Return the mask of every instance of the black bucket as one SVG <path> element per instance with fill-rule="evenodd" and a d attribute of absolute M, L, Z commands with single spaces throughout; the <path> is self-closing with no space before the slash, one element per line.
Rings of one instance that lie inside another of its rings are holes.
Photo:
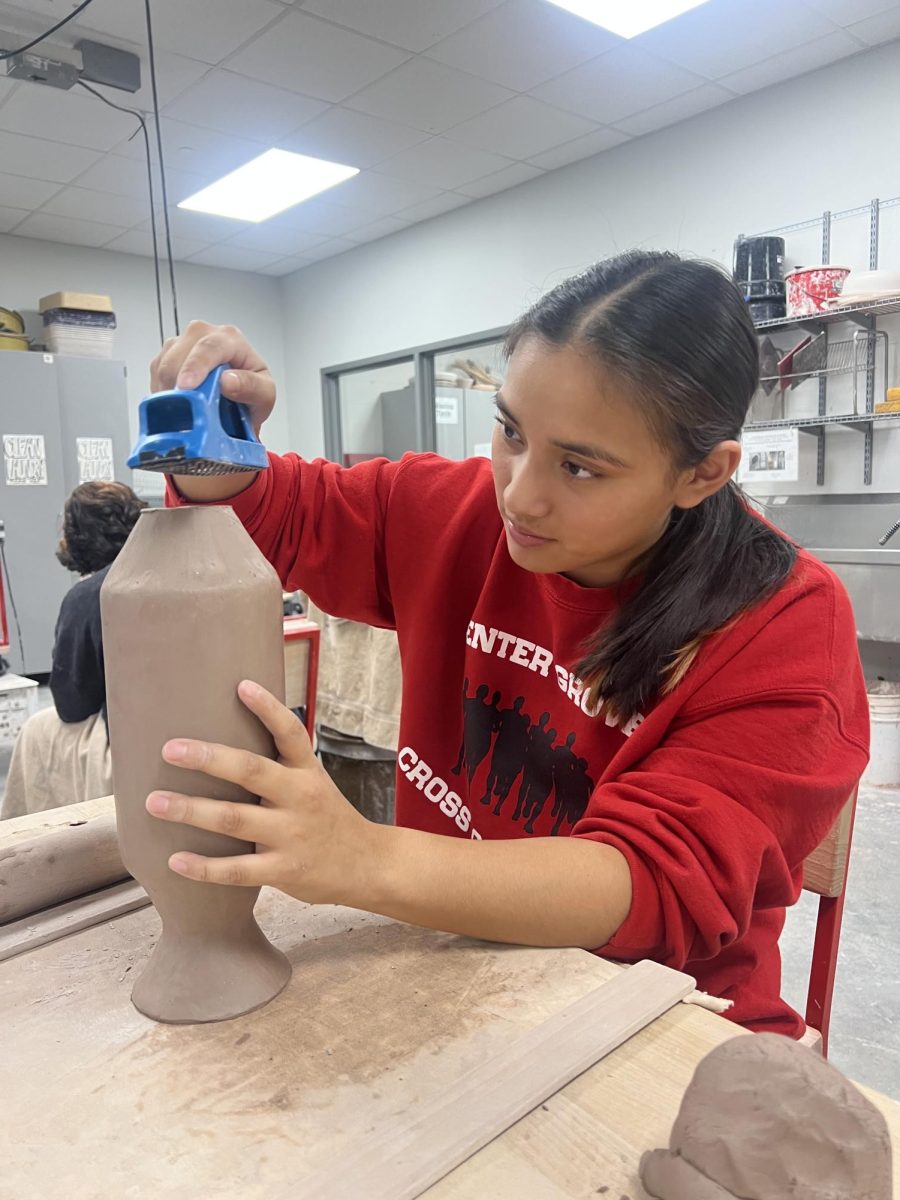
<path fill-rule="evenodd" d="M 734 279 L 746 300 L 783 300 L 785 295 L 784 270 L 785 238 L 770 236 L 738 239 L 735 244 L 734 267 Z"/>

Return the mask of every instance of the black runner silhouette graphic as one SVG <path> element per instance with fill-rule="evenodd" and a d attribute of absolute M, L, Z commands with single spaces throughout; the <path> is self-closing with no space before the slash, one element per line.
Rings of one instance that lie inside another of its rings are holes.
<path fill-rule="evenodd" d="M 555 800 L 551 815 L 556 819 L 550 836 L 557 835 L 564 819 L 574 825 L 583 815 L 594 786 L 593 781 L 586 773 L 587 761 L 577 756 L 572 749 L 577 738 L 574 732 L 568 735 L 564 746 L 557 747 L 553 752 L 552 770 L 555 793 Z"/>
<path fill-rule="evenodd" d="M 554 746 L 558 731 L 550 726 L 551 714 L 544 711 L 535 724 L 524 711 L 525 697 L 517 696 L 510 707 L 501 708 L 502 693 L 495 690 L 488 702 L 489 684 L 479 684 L 473 695 L 469 695 L 470 680 L 466 677 L 463 688 L 464 731 L 457 762 L 451 772 L 458 777 L 465 771 L 471 794 L 474 777 L 490 753 L 489 767 L 480 803 L 488 807 L 494 799 L 493 815 L 499 816 L 514 785 L 520 781 L 513 820 L 525 819 L 524 833 L 534 834 L 536 822 L 540 819 L 552 794 L 553 798 L 551 836 L 559 836 L 564 821 L 573 826 L 583 817 L 595 784 L 588 772 L 589 762 L 575 752 L 576 732 L 568 733 L 563 744 Z"/>
<path fill-rule="evenodd" d="M 467 696 L 468 678 L 464 682 L 464 733 L 457 763 L 452 769 L 452 773 L 458 776 L 465 765 L 467 778 L 470 786 L 477 769 L 490 750 L 492 735 L 499 725 L 500 715 L 498 706 L 502 695 L 499 691 L 495 692 L 490 703 L 485 702 L 490 688 L 485 684 L 480 685 L 472 698 Z"/>
<path fill-rule="evenodd" d="M 536 725 L 532 725 L 529 731 L 523 774 L 513 818 L 517 821 L 523 814 L 526 819 L 525 832 L 533 832 L 533 822 L 540 814 L 553 786 L 552 763 L 552 748 L 556 733 L 556 729 L 546 729 L 551 715 L 544 711 Z"/>
<path fill-rule="evenodd" d="M 494 794 L 498 799 L 493 813 L 500 815 L 502 806 L 524 765 L 528 740 L 529 716 L 521 711 L 524 704 L 524 697 L 520 696 L 515 699 L 511 708 L 500 711 L 498 719 L 498 732 L 494 747 L 485 793 L 481 798 L 481 803 L 487 805 Z"/>

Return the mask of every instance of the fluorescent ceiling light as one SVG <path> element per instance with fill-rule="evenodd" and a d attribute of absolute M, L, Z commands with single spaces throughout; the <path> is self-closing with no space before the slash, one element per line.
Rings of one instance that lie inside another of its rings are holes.
<path fill-rule="evenodd" d="M 632 38 L 681 14 L 704 4 L 708 0 L 550 0 L 551 3 L 625 38 Z"/>
<path fill-rule="evenodd" d="M 179 203 L 177 207 L 253 222 L 260 222 L 358 174 L 360 169 L 273 148 Z"/>

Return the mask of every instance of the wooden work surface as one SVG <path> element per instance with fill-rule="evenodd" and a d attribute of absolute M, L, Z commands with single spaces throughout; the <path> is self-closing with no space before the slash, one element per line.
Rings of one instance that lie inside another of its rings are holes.
<path fill-rule="evenodd" d="M 0 964 L 0 1087 L 5 1113 L 0 1139 L 1 1200 L 117 1200 L 158 1196 L 170 1200 L 266 1200 L 287 1195 L 303 1200 L 302 1180 L 312 1169 L 326 1166 L 363 1135 L 390 1128 L 506 1042 L 613 976 L 620 968 L 580 951 L 509 948 L 425 931 L 340 908 L 309 908 L 266 890 L 257 909 L 261 924 L 295 965 L 291 983 L 268 1007 L 233 1021 L 206 1026 L 163 1026 L 142 1017 L 129 1003 L 130 984 L 146 958 L 159 925 L 153 909 L 134 912 Z M 610 1200 L 645 1200 L 636 1171 L 642 1150 L 665 1144 L 684 1089 L 702 1055 L 737 1031 L 727 1021 L 692 1006 L 679 1004 L 433 1187 L 429 1200 L 556 1200 L 603 1195 Z M 900 1107 L 876 1097 L 889 1120 L 900 1162 Z"/>

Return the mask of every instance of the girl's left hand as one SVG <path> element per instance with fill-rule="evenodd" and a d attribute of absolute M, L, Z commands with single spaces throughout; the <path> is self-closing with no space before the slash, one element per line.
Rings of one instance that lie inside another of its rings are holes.
<path fill-rule="evenodd" d="M 374 863 L 374 825 L 357 812 L 342 795 L 314 755 L 307 732 L 298 717 L 258 684 L 243 680 L 237 691 L 241 699 L 273 735 L 279 756 L 277 761 L 219 744 L 177 739 L 165 743 L 162 754 L 166 762 L 234 783 L 262 799 L 260 804 L 234 803 L 156 791 L 147 796 L 146 806 L 151 815 L 258 844 L 256 853 L 218 859 L 180 851 L 169 858 L 169 868 L 192 880 L 242 886 L 270 885 L 309 903 L 338 903 L 358 906 Z"/>

